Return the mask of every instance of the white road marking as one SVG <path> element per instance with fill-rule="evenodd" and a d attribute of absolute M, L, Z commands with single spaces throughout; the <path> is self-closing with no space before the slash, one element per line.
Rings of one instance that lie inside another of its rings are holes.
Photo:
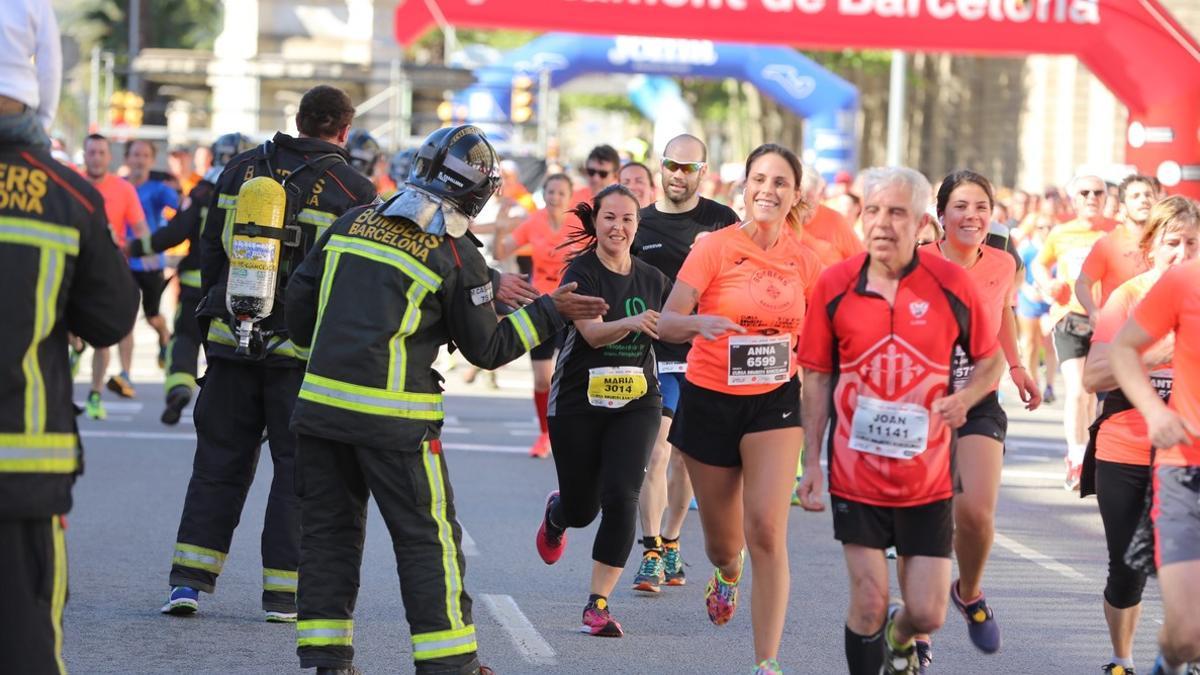
<path fill-rule="evenodd" d="M 1021 450 L 1035 450 L 1061 452 L 1065 455 L 1066 449 L 1066 443 L 1060 440 L 1036 439 L 1019 439 L 1009 438 L 1008 440 L 1010 445 Z"/>
<path fill-rule="evenodd" d="M 485 594 L 481 596 L 488 609 L 509 635 L 518 651 L 526 661 L 536 665 L 552 666 L 556 664 L 556 653 L 532 625 L 511 596 L 504 595 Z"/>
<path fill-rule="evenodd" d="M 1088 577 L 1075 569 L 1037 551 L 1007 536 L 997 532 L 994 536 L 995 543 L 1015 554 L 1046 569 L 1061 575 L 1069 579 L 1081 581 L 1089 581 Z"/>
<path fill-rule="evenodd" d="M 135 415 L 140 412 L 144 407 L 143 402 L 122 400 L 104 400 L 103 404 L 106 411 L 118 413 Z M 73 402 L 79 407 L 86 407 L 86 400 L 81 400 Z"/>
<path fill-rule="evenodd" d="M 487 444 L 453 443 L 443 443 L 443 447 L 447 450 L 456 451 L 489 452 L 503 453 L 522 454 L 528 453 L 530 447 L 526 446 L 506 446 Z"/>
<path fill-rule="evenodd" d="M 458 523 L 461 529 L 462 535 L 462 546 L 461 546 L 464 556 L 473 557 L 479 555 L 479 549 L 474 539 L 469 534 L 466 528 L 462 524 L 460 519 Z"/>
<path fill-rule="evenodd" d="M 1003 468 L 1001 477 L 1043 480 L 1053 482 L 1062 483 L 1064 478 L 1064 472 L 1058 472 L 1036 471 L 1028 470 Z"/>

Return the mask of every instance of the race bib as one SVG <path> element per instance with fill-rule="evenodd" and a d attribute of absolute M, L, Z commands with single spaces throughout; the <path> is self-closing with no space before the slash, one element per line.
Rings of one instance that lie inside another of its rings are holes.
<path fill-rule="evenodd" d="M 774 336 L 731 336 L 728 341 L 729 357 L 728 385 L 737 385 L 782 383 L 789 380 L 791 351 L 790 335 Z"/>
<path fill-rule="evenodd" d="M 1165 402 L 1169 402 L 1173 386 L 1173 369 L 1168 368 L 1155 370 L 1149 373 L 1150 382 L 1155 389 L 1159 397 Z"/>
<path fill-rule="evenodd" d="M 659 362 L 657 365 L 657 370 L 659 374 L 680 373 L 685 373 L 687 369 L 687 365 L 686 362 L 678 362 L 668 361 L 666 362 Z"/>
<path fill-rule="evenodd" d="M 929 425 L 929 411 L 918 404 L 902 402 L 890 402 L 859 394 L 855 405 L 849 447 L 856 451 L 896 459 L 911 459 L 926 451 Z"/>
<path fill-rule="evenodd" d="M 624 366 L 622 367 L 605 367 L 589 369 L 588 400 L 592 406 L 614 409 L 623 407 L 632 401 L 644 396 L 648 390 L 647 380 L 642 369 L 636 366 Z"/>
<path fill-rule="evenodd" d="M 961 391 L 964 387 L 974 369 L 975 365 L 959 345 L 955 344 L 952 359 L 952 373 L 951 377 L 952 381 L 951 391 Z"/>

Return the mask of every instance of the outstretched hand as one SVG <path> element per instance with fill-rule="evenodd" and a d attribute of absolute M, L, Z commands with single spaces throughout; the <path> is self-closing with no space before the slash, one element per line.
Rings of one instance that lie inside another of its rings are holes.
<path fill-rule="evenodd" d="M 598 297 L 581 295 L 574 293 L 578 283 L 571 282 L 558 287 L 550 296 L 563 319 L 567 321 L 585 320 L 600 318 L 608 311 L 608 303 L 603 299 Z"/>

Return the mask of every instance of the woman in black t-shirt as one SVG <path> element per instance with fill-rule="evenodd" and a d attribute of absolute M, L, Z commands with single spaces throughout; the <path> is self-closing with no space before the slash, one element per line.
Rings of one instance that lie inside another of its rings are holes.
<path fill-rule="evenodd" d="M 536 545 L 546 564 L 556 563 L 565 548 L 565 529 L 586 527 L 602 513 L 594 544 L 589 600 L 584 610 L 582 631 L 596 636 L 621 637 L 623 629 L 610 615 L 607 598 L 617 582 L 634 543 L 639 493 L 658 426 L 662 402 L 657 382 L 652 343 L 657 337 L 657 321 L 671 284 L 659 270 L 630 256 L 637 225 L 639 203 L 630 190 L 615 184 L 599 192 L 591 204 L 580 203 L 574 211 L 585 227 L 579 241 L 587 246 L 570 261 L 561 283 L 577 282 L 579 292 L 603 297 L 611 308 L 603 318 L 570 323 L 552 378 L 549 406 L 549 431 L 560 488 L 548 496 Z"/>

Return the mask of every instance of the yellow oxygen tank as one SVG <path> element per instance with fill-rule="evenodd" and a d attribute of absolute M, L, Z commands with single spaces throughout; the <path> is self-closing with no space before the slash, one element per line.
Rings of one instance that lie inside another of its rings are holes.
<path fill-rule="evenodd" d="M 247 354 L 254 324 L 268 317 L 272 312 L 285 230 L 286 192 L 279 183 L 265 175 L 247 181 L 239 188 L 229 258 L 229 269 L 226 298 L 227 308 L 236 323 L 235 331 L 238 341 L 237 353 Z"/>

